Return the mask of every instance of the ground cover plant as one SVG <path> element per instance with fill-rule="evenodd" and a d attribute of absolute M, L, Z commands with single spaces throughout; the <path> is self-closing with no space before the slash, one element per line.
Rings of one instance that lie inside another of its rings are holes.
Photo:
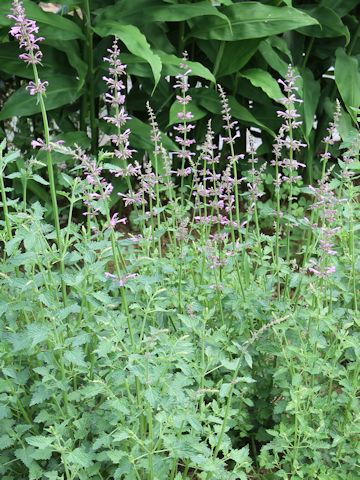
<path fill-rule="evenodd" d="M 302 136 L 302 118 L 298 110 L 304 108 L 299 73 L 290 64 L 279 84 L 282 92 L 277 113 L 281 125 L 275 137 L 270 160 L 266 163 L 252 131 L 247 129 L 245 150 L 239 150 L 241 134 L 223 87 L 217 86 L 222 122 L 221 136 L 215 135 L 215 119 L 209 119 L 202 139 L 194 139 L 196 115 L 192 112 L 191 65 L 186 51 L 174 78 L 168 78 L 169 88 L 174 88 L 177 104 L 172 113 L 178 119 L 168 137 L 160 131 L 150 97 L 147 103 L 150 148 L 140 157 L 132 145 L 131 119 L 125 103 L 130 84 L 117 37 L 112 39 L 104 59 L 107 69 L 103 79 L 106 91 L 100 102 L 101 125 L 105 124 L 103 145 L 96 154 L 53 134 L 47 111 L 49 81 L 43 74 L 42 36 L 35 21 L 28 18 L 22 2 L 15 0 L 8 14 L 12 24 L 10 34 L 20 44 L 20 57 L 33 76 L 24 89 L 41 113 L 41 134 L 32 138 L 28 157 L 15 148 L 12 136 L 0 144 L 1 235 L 0 292 L 0 473 L 3 480 L 35 479 L 64 480 L 108 479 L 153 480 L 358 479 L 360 466 L 359 351 L 359 133 L 341 136 L 345 111 L 339 100 L 333 107 L 334 114 L 321 145 L 319 177 L 308 185 L 302 153 L 309 146 Z M 29 193 L 29 182 L 36 182 L 49 191 L 49 201 L 42 203 Z M 357 103 L 349 105 L 356 121 Z"/>

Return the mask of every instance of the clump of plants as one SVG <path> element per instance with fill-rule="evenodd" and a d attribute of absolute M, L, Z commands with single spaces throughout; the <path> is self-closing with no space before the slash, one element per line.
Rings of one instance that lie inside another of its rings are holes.
<path fill-rule="evenodd" d="M 28 19 L 21 1 L 13 2 L 11 35 L 20 42 L 21 58 L 33 69 L 34 78 L 26 87 L 41 107 L 44 136 L 31 141 L 37 158 L 25 159 L 22 172 L 11 168 L 20 153 L 7 148 L 5 139 L 0 146 L 2 225 L 1 237 L 0 290 L 0 473 L 2 479 L 96 480 L 265 479 L 356 479 L 360 467 L 359 351 L 359 136 L 346 146 L 339 137 L 340 103 L 322 145 L 322 175 L 313 186 L 303 183 L 305 164 L 298 160 L 300 150 L 307 147 L 301 136 L 297 74 L 290 65 L 285 79 L 280 81 L 284 94 L 278 114 L 283 123 L 275 139 L 271 164 L 263 163 L 250 131 L 245 152 L 237 153 L 238 125 L 233 119 L 225 90 L 218 87 L 224 125 L 219 139 L 210 120 L 202 143 L 195 143 L 186 53 L 174 82 L 179 106 L 172 139 L 178 146 L 169 152 L 149 102 L 148 109 L 153 147 L 141 161 L 134 160 L 126 101 L 127 83 L 117 38 L 104 59 L 108 66 L 102 116 L 108 127 L 106 141 L 97 157 L 79 147 L 51 137 L 46 108 L 47 79 L 41 79 L 41 40 L 36 22 Z M 29 178 L 51 189 L 51 206 L 28 201 L 27 182 Z M 11 181 L 21 180 L 22 198 L 15 197 Z M 47 174 L 39 175 L 38 164 L 47 168 Z"/>

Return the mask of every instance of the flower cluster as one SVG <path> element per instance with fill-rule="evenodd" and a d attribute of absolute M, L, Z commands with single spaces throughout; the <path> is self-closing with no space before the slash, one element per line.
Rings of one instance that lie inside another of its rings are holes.
<path fill-rule="evenodd" d="M 278 168 L 281 167 L 285 170 L 285 174 L 282 174 L 277 171 L 277 177 L 274 181 L 276 188 L 280 187 L 281 183 L 295 183 L 302 178 L 296 173 L 300 167 L 306 167 L 303 163 L 298 162 L 292 155 L 308 145 L 294 138 L 294 131 L 302 125 L 302 121 L 299 120 L 300 115 L 296 108 L 296 103 L 304 102 L 295 95 L 298 90 L 296 83 L 299 76 L 295 74 L 294 69 L 289 65 L 285 81 L 279 79 L 279 82 L 283 87 L 284 92 L 287 96 L 279 100 L 284 106 L 285 110 L 279 110 L 277 113 L 279 117 L 283 119 L 284 123 L 281 127 L 275 140 L 273 151 L 275 159 L 270 163 Z M 288 150 L 290 158 L 283 158 L 283 149 Z"/>
<path fill-rule="evenodd" d="M 138 277 L 139 275 L 140 274 L 134 273 L 130 274 L 130 273 L 124 275 L 123 277 L 119 278 L 116 275 L 109 272 L 105 272 L 105 277 L 108 279 L 116 281 L 120 287 L 124 287 L 128 282 L 130 280 Z"/>
<path fill-rule="evenodd" d="M 218 86 L 222 108 L 221 112 L 224 124 L 224 128 L 227 136 L 223 138 L 224 142 L 230 146 L 231 154 L 228 158 L 229 161 L 233 163 L 239 160 L 241 156 L 235 156 L 234 151 L 235 139 L 241 135 L 238 129 L 234 134 L 235 127 L 238 125 L 238 122 L 232 119 L 230 106 L 229 105 L 228 99 L 221 85 Z"/>
<path fill-rule="evenodd" d="M 84 203 L 87 207 L 87 211 L 82 215 L 89 216 L 97 216 L 99 213 L 106 214 L 106 208 L 107 202 L 113 190 L 113 184 L 101 176 L 103 168 L 89 157 L 80 147 L 76 146 L 74 151 L 72 152 L 74 159 L 78 161 L 84 172 L 86 183 L 84 191 Z M 118 219 L 118 215 L 114 214 L 110 221 L 110 227 L 114 228 L 117 223 L 125 223 L 127 219 Z"/>
<path fill-rule="evenodd" d="M 249 132 L 249 151 L 250 157 L 248 162 L 252 166 L 247 172 L 246 176 L 241 179 L 246 184 L 248 191 L 247 195 L 250 201 L 249 208 L 249 213 L 252 213 L 256 201 L 264 195 L 264 192 L 262 187 L 263 181 L 263 176 L 267 165 L 265 161 L 259 168 L 255 168 L 259 161 L 256 155 L 256 150 L 253 136 Z"/>
<path fill-rule="evenodd" d="M 187 52 L 184 52 L 183 57 L 183 62 L 179 65 L 183 72 L 176 76 L 176 81 L 174 88 L 179 90 L 179 94 L 176 95 L 176 99 L 182 107 L 182 111 L 177 114 L 180 123 L 174 126 L 174 130 L 180 134 L 175 136 L 176 143 L 180 146 L 180 150 L 175 153 L 177 158 L 181 159 L 181 168 L 176 171 L 177 176 L 184 177 L 190 175 L 192 171 L 191 167 L 184 168 L 186 160 L 191 163 L 191 159 L 194 154 L 189 148 L 195 143 L 195 139 L 191 139 L 187 136 L 196 125 L 189 123 L 193 118 L 193 114 L 189 111 L 187 111 L 186 107 L 192 99 L 188 92 L 190 86 L 188 82 L 188 76 L 191 72 L 191 71 L 186 62 L 188 60 L 188 56 Z"/>
<path fill-rule="evenodd" d="M 118 128 L 116 134 L 111 135 L 111 141 L 115 147 L 114 152 L 115 157 L 121 160 L 124 166 L 136 150 L 130 148 L 129 138 L 131 131 L 129 128 L 124 131 L 122 129 L 131 117 L 127 113 L 124 106 L 126 95 L 123 93 L 126 88 L 124 82 L 119 78 L 126 74 L 126 65 L 122 64 L 119 57 L 120 51 L 116 38 L 113 43 L 112 48 L 108 49 L 109 57 L 104 57 L 104 61 L 109 64 L 109 76 L 104 76 L 103 79 L 108 86 L 109 92 L 105 94 L 105 101 L 110 109 L 114 110 L 113 115 L 104 117 L 104 120 Z"/>
<path fill-rule="evenodd" d="M 331 262 L 331 258 L 337 254 L 334 242 L 336 236 L 340 230 L 340 227 L 335 226 L 337 219 L 337 212 L 336 207 L 341 201 L 336 196 L 334 192 L 331 188 L 330 180 L 330 170 L 318 183 L 318 187 L 308 186 L 316 199 L 310 208 L 316 211 L 318 216 L 318 222 L 311 227 L 318 233 L 320 254 L 317 263 L 313 261 L 308 270 L 317 276 L 322 278 L 328 276 L 336 271 L 336 266 Z"/>
<path fill-rule="evenodd" d="M 11 19 L 15 21 L 15 25 L 10 30 L 10 35 L 14 37 L 19 43 L 20 49 L 24 49 L 26 51 L 18 56 L 19 58 L 29 65 L 34 65 L 34 69 L 37 64 L 41 64 L 42 57 L 42 53 L 40 49 L 39 43 L 43 41 L 44 37 L 37 36 L 39 29 L 35 21 L 27 18 L 25 10 L 22 1 L 14 0 L 12 6 L 12 14 L 7 16 Z M 48 84 L 47 80 L 42 82 L 38 77 L 35 81 L 30 81 L 26 89 L 29 91 L 30 95 L 45 94 Z"/>
<path fill-rule="evenodd" d="M 19 58 L 28 64 L 36 65 L 41 63 L 42 57 L 42 53 L 38 44 L 40 42 L 44 40 L 44 37 L 39 37 L 35 36 L 39 33 L 39 29 L 35 21 L 28 19 L 22 1 L 14 0 L 12 6 L 12 14 L 7 16 L 11 19 L 15 21 L 15 25 L 10 29 L 10 33 L 19 43 L 20 48 L 25 50 L 25 53 L 19 55 Z"/>

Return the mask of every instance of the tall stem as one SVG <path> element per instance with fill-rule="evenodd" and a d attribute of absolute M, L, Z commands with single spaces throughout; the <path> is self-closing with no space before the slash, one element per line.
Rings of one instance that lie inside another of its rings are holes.
<path fill-rule="evenodd" d="M 43 124 L 46 148 L 47 167 L 50 187 L 50 192 L 53 211 L 55 229 L 56 231 L 57 244 L 60 256 L 60 269 L 62 277 L 61 279 L 63 298 L 64 303 L 66 306 L 67 300 L 66 286 L 63 277 L 65 272 L 63 244 L 62 240 L 59 216 L 59 212 L 57 202 L 56 188 L 52 157 L 50 146 L 50 135 L 48 119 L 43 96 L 42 94 L 38 94 L 38 99 L 40 106 Z M 33 64 L 33 71 L 35 82 L 35 84 L 39 84 L 40 82 L 36 64 Z"/>
<path fill-rule="evenodd" d="M 86 54 L 88 66 L 88 70 L 87 81 L 89 90 L 88 94 L 90 117 L 91 139 L 91 149 L 93 154 L 96 155 L 98 148 L 98 130 L 96 117 L 95 98 L 95 88 L 93 44 L 93 33 L 91 25 L 91 19 L 90 0 L 84 0 L 83 6 L 84 12 L 85 24 L 86 46 Z"/>
<path fill-rule="evenodd" d="M 11 225 L 9 217 L 7 202 L 7 198 L 5 190 L 5 187 L 3 179 L 3 169 L 2 165 L 3 159 L 3 151 L 0 147 L 0 169 L 1 167 L 0 176 L 0 183 L 1 197 L 3 206 L 4 216 L 7 234 L 8 235 L 8 239 L 12 239 L 12 232 Z"/>

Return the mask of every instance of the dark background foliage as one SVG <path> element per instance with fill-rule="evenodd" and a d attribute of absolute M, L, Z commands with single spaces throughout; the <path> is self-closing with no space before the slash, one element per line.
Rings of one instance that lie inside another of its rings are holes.
<path fill-rule="evenodd" d="M 196 139 L 203 139 L 208 118 L 213 117 L 215 130 L 221 131 L 220 107 L 215 84 L 220 83 L 229 95 L 233 114 L 240 126 L 239 150 L 246 150 L 245 128 L 255 127 L 254 134 L 262 140 L 260 152 L 265 158 L 271 156 L 271 144 L 280 122 L 277 116 L 281 94 L 277 79 L 285 76 L 288 64 L 293 64 L 301 78 L 300 96 L 305 100 L 301 107 L 304 121 L 302 133 L 309 147 L 304 155 L 310 177 L 315 177 L 320 166 L 312 161 L 322 148 L 321 141 L 333 112 L 335 98 L 341 99 L 343 114 L 340 127 L 342 136 L 350 142 L 355 131 L 352 126 L 357 120 L 356 109 L 360 104 L 360 45 L 359 0 L 324 0 L 320 1 L 276 0 L 244 2 L 235 0 L 203 1 L 167 0 L 60 0 L 55 3 L 24 0 L 28 16 L 38 21 L 41 34 L 47 39 L 43 42 L 44 60 L 40 78 L 49 82 L 46 101 L 54 134 L 70 142 L 75 142 L 95 152 L 102 146 L 108 126 L 99 116 L 104 108 L 101 97 L 106 87 L 101 77 L 106 73 L 103 57 L 115 34 L 122 41 L 122 61 L 128 65 L 129 81 L 127 107 L 132 119 L 129 124 L 132 130 L 132 146 L 137 149 L 139 158 L 151 148 L 145 103 L 149 99 L 156 113 L 161 129 L 170 135 L 177 111 L 173 81 L 169 77 L 177 74 L 182 51 L 188 51 L 192 73 L 190 78 L 193 100 L 190 107 L 197 121 Z M 39 106 L 25 90 L 25 79 L 30 79 L 33 73 L 18 58 L 18 45 L 9 39 L 8 32 L 10 21 L 7 16 L 11 8 L 11 0 L 2 0 L 0 6 L 0 97 L 1 106 L 0 117 L 1 136 L 8 129 L 12 117 L 17 116 L 14 145 L 24 151 L 29 149 L 29 137 L 41 136 L 41 123 L 38 116 Z M 47 193 L 40 184 L 28 185 L 38 197 L 46 199 Z M 176 149 L 169 138 L 167 148 Z"/>

